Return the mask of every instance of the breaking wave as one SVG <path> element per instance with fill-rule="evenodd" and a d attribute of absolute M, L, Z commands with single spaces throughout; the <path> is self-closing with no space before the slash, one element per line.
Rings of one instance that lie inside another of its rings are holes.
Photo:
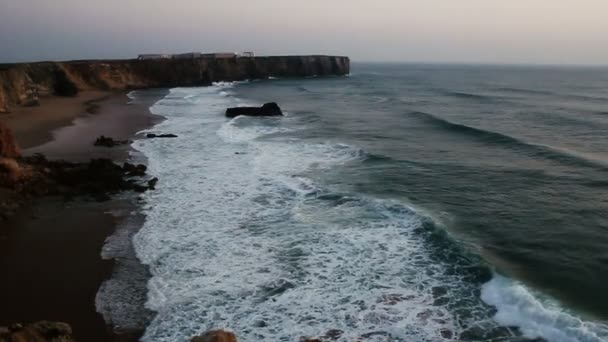
<path fill-rule="evenodd" d="M 330 330 L 342 332 L 339 341 L 351 341 L 361 337 L 371 341 L 506 341 L 540 337 L 552 341 L 599 341 L 607 337 L 603 327 L 580 321 L 556 306 L 548 306 L 523 286 L 493 273 L 482 260 L 464 249 L 431 217 L 400 201 L 380 198 L 346 190 L 338 184 L 324 181 L 324 175 L 374 157 L 355 146 L 334 141 L 307 141 L 297 137 L 302 123 L 293 117 L 255 119 L 243 117 L 228 120 L 223 116 L 224 108 L 238 104 L 233 83 L 225 83 L 206 88 L 176 88 L 151 108 L 152 112 L 168 118 L 153 129 L 177 134 L 179 138 L 138 140 L 133 146 L 148 157 L 150 172 L 163 180 L 155 191 L 143 194 L 145 222 L 133 241 L 138 258 L 149 267 L 151 274 L 147 287 L 147 308 L 158 313 L 146 330 L 143 341 L 184 341 L 208 329 L 223 328 L 234 330 L 242 341 L 293 341 L 305 336 L 319 336 Z M 541 153 L 551 153 L 508 136 L 450 122 L 425 113 L 413 113 L 451 131 L 470 135 L 492 143 L 516 146 Z"/>

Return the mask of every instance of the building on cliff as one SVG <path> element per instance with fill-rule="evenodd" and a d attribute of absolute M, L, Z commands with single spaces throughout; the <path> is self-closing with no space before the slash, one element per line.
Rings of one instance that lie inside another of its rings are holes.
<path fill-rule="evenodd" d="M 202 57 L 205 58 L 221 59 L 225 59 L 236 58 L 237 56 L 237 54 L 232 52 L 220 52 L 218 53 L 211 53 L 203 54 Z"/>
<path fill-rule="evenodd" d="M 175 59 L 191 59 L 200 58 L 204 55 L 200 52 L 190 52 L 188 53 L 176 54 L 172 55 L 172 58 Z"/>
<path fill-rule="evenodd" d="M 142 54 L 138 55 L 138 57 L 139 60 L 147 60 L 164 59 L 168 59 L 172 58 L 172 55 L 168 54 Z"/>

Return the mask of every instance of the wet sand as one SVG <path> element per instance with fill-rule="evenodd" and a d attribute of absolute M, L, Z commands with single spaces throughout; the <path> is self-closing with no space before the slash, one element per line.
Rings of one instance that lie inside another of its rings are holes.
<path fill-rule="evenodd" d="M 41 320 L 62 321 L 72 326 L 77 341 L 105 341 L 112 340 L 110 332 L 95 307 L 95 296 L 103 280 L 110 276 L 112 269 L 112 262 L 102 260 L 100 253 L 105 240 L 115 230 L 118 219 L 108 213 L 117 209 L 116 205 L 127 206 L 126 201 L 113 201 L 102 203 L 81 199 L 67 202 L 57 198 L 43 198 L 22 209 L 8 221 L 0 222 L 0 268 L 3 280 L 0 284 L 0 326 Z M 111 158 L 120 163 L 129 157 L 130 149 L 129 145 L 112 148 L 96 147 L 92 144 L 100 134 L 119 139 L 134 139 L 137 132 L 161 121 L 160 117 L 150 114 L 148 108 L 163 92 L 138 103 L 126 104 L 130 101 L 125 94 L 102 92 L 86 92 L 75 98 L 51 98 L 43 100 L 40 107 L 22 108 L 10 114 L 0 116 L 0 120 L 8 125 L 14 132 L 24 154 L 43 153 L 49 158 L 79 161 L 95 158 Z"/>

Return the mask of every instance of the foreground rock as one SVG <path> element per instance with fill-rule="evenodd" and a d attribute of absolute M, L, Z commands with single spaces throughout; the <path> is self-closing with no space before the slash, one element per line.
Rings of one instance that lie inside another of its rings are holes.
<path fill-rule="evenodd" d="M 280 108 L 277 103 L 271 102 L 273 103 L 267 103 L 260 107 L 240 107 L 228 108 L 226 111 L 226 117 L 233 118 L 237 116 L 243 115 L 248 116 L 284 116 Z"/>
<path fill-rule="evenodd" d="M 0 342 L 73 342 L 72 331 L 71 327 L 66 323 L 43 321 L 24 326 L 19 324 L 15 324 L 10 327 L 0 327 Z"/>
<path fill-rule="evenodd" d="M 116 140 L 110 137 L 106 137 L 103 135 L 99 137 L 98 137 L 94 143 L 95 146 L 112 147 L 118 146 L 121 145 L 125 145 L 131 143 L 131 141 L 127 140 Z"/>
<path fill-rule="evenodd" d="M 205 333 L 200 336 L 192 338 L 190 342 L 237 342 L 237 339 L 234 333 L 221 330 L 213 330 Z"/>
<path fill-rule="evenodd" d="M 63 161 L 50 161 L 40 154 L 30 157 L 8 158 L 0 157 L 0 221 L 6 219 L 14 214 L 20 206 L 24 205 L 34 198 L 44 196 L 62 196 L 67 199 L 79 196 L 90 197 L 98 201 L 104 201 L 109 200 L 111 195 L 124 191 L 144 192 L 155 188 L 159 179 L 155 178 L 147 180 L 138 179 L 146 176 L 147 167 L 141 164 L 137 165 L 126 163 L 122 166 L 115 164 L 111 159 L 96 159 L 83 163 L 78 163 Z"/>
<path fill-rule="evenodd" d="M 148 185 L 141 184 L 131 177 L 141 177 L 146 175 L 146 166 L 126 163 L 122 166 L 115 164 L 111 159 L 94 159 L 85 163 L 76 163 L 64 161 L 50 161 L 40 154 L 32 157 L 20 158 L 21 165 L 29 170 L 27 178 L 15 184 L 22 193 L 38 195 L 63 195 L 68 197 L 77 196 L 91 196 L 98 200 L 107 200 L 109 195 L 128 190 L 139 192 L 143 192 L 149 189 Z"/>

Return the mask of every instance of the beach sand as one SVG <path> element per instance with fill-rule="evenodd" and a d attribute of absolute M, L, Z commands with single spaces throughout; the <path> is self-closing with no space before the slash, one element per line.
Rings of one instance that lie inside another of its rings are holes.
<path fill-rule="evenodd" d="M 0 224 L 0 268 L 3 280 L 0 284 L 0 326 L 41 320 L 62 321 L 72 326 L 77 341 L 109 341 L 111 335 L 102 318 L 95 310 L 95 296 L 102 281 L 111 274 L 112 263 L 101 259 L 100 252 L 106 238 L 114 231 L 118 219 L 108 213 L 116 209 L 129 210 L 135 208 L 116 208 L 117 202 L 124 206 L 126 201 L 114 201 L 99 203 L 81 199 L 67 202 L 57 198 L 43 198 L 22 209 L 12 218 Z M 160 117 L 150 114 L 148 108 L 156 100 L 152 97 L 135 104 L 126 104 L 130 101 L 124 93 L 95 92 L 83 92 L 76 98 L 52 98 L 42 99 L 40 107 L 21 108 L 10 114 L 0 116 L 0 120 L 12 128 L 24 154 L 43 153 L 50 159 L 61 159 L 80 161 L 96 158 L 110 158 L 122 163 L 129 155 L 130 149 L 129 145 L 112 148 L 92 146 L 99 134 L 119 139 L 133 139 L 136 133 L 160 121 Z"/>

